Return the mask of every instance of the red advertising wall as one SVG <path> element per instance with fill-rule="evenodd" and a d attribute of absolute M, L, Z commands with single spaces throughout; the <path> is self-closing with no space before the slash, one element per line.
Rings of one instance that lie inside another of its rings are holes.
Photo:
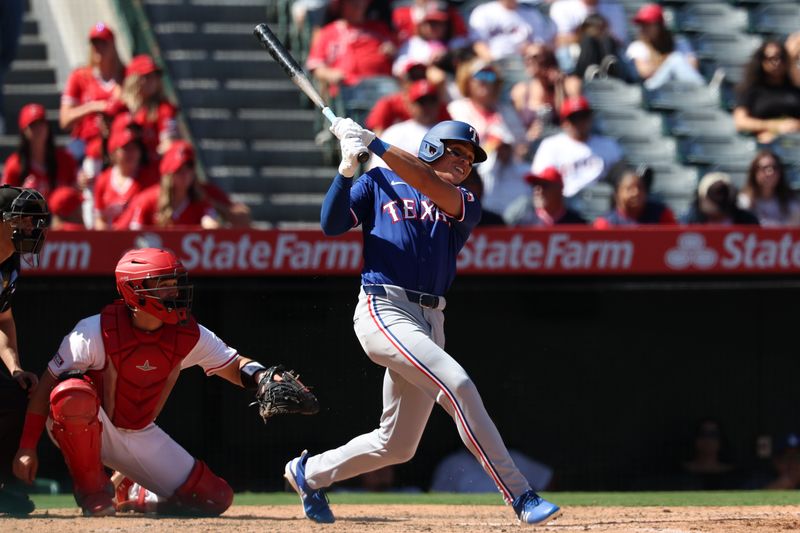
<path fill-rule="evenodd" d="M 550 230 L 501 228 L 475 231 L 458 258 L 459 274 L 490 275 L 519 274 L 557 275 L 663 275 L 800 273 L 800 229 L 762 229 L 746 227 L 695 227 L 673 226 L 638 228 L 606 231 L 577 227 Z M 123 252 L 134 247 L 156 246 L 174 249 L 193 275 L 214 276 L 312 275 L 354 275 L 360 271 L 362 239 L 358 230 L 336 238 L 325 237 L 320 231 L 239 230 L 196 231 L 175 230 L 171 231 L 120 231 L 49 232 L 38 266 L 26 266 L 27 273 L 35 275 L 108 275 Z"/>

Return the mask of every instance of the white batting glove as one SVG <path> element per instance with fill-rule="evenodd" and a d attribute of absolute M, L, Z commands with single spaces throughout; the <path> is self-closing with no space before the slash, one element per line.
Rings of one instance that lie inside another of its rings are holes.
<path fill-rule="evenodd" d="M 358 138 L 362 142 L 364 146 L 368 146 L 376 136 L 372 131 L 363 128 L 350 118 L 337 118 L 331 125 L 330 130 L 338 139 L 342 140 L 346 138 Z"/>
<path fill-rule="evenodd" d="M 342 159 L 338 168 L 339 174 L 347 178 L 353 177 L 359 165 L 358 159 L 358 154 L 368 150 L 360 139 L 356 137 L 345 137 L 340 142 L 340 146 L 342 154 Z"/>

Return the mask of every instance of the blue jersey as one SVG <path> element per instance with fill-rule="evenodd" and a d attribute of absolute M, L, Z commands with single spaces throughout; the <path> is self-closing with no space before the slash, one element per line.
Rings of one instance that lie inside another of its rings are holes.
<path fill-rule="evenodd" d="M 364 238 L 364 264 L 362 274 L 362 284 L 388 284 L 436 295 L 444 295 L 455 277 L 457 256 L 481 216 L 480 203 L 472 193 L 459 186 L 463 202 L 462 217 L 457 219 L 444 213 L 428 198 L 406 183 L 391 170 L 378 167 L 361 176 L 350 188 L 350 208 L 353 218 L 353 226 L 362 225 Z"/>

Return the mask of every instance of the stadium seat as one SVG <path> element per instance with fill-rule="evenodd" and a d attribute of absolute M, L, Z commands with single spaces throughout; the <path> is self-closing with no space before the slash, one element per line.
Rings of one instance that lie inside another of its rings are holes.
<path fill-rule="evenodd" d="M 724 33 L 744 31 L 748 30 L 748 12 L 744 9 L 736 8 L 727 3 L 715 2 L 717 3 L 696 2 L 688 4 L 677 12 L 676 21 L 676 26 L 681 32 L 704 33 Z"/>
<path fill-rule="evenodd" d="M 754 52 L 763 42 L 763 37 L 756 35 L 750 35 L 738 32 L 722 33 L 713 33 L 707 32 L 699 35 L 693 39 L 694 50 L 699 59 L 709 59 L 727 64 L 746 64 Z"/>
<path fill-rule="evenodd" d="M 698 181 L 698 173 L 696 168 L 676 164 L 652 165 L 654 176 L 650 191 L 654 197 L 661 200 L 667 204 L 677 216 L 685 212 L 688 208 L 695 195 Z"/>
<path fill-rule="evenodd" d="M 772 144 L 772 148 L 781 158 L 787 165 L 800 165 L 800 134 L 788 134 L 778 137 Z"/>
<path fill-rule="evenodd" d="M 751 13 L 752 28 L 755 32 L 780 38 L 784 37 L 800 29 L 800 5 L 796 2 L 788 2 L 786 3 L 772 3 L 755 8 Z"/>
<path fill-rule="evenodd" d="M 646 165 L 669 164 L 675 163 L 678 159 L 677 141 L 671 137 L 656 137 L 649 139 L 644 139 L 634 136 L 624 136 L 617 139 L 622 147 L 625 155 L 625 160 L 634 165 L 646 164 Z"/>
<path fill-rule="evenodd" d="M 681 153 L 684 160 L 689 164 L 711 165 L 734 161 L 745 161 L 749 163 L 755 155 L 757 150 L 754 139 L 732 136 L 727 138 L 720 137 L 716 138 L 688 138 L 681 142 Z"/>
<path fill-rule="evenodd" d="M 714 109 L 679 110 L 668 117 L 667 122 L 670 133 L 676 137 L 729 138 L 737 133 L 732 116 L 728 113 Z"/>
<path fill-rule="evenodd" d="M 723 172 L 729 175 L 733 184 L 740 190 L 746 182 L 751 161 L 741 159 L 743 160 L 722 162 L 704 167 L 705 169 L 704 174 L 707 172 Z"/>
<path fill-rule="evenodd" d="M 600 216 L 607 214 L 612 209 L 613 187 L 609 183 L 598 181 L 587 186 L 577 193 L 574 202 L 575 206 L 584 216 L 587 220 L 591 221 Z"/>
<path fill-rule="evenodd" d="M 640 107 L 643 101 L 642 94 L 642 88 L 638 85 L 629 85 L 622 81 L 611 78 L 606 79 L 596 79 L 586 81 L 583 86 L 583 91 L 593 108 L 598 109 L 618 109 L 624 107 L 631 108 Z"/>
<path fill-rule="evenodd" d="M 376 76 L 364 79 L 356 85 L 348 87 L 344 85 L 341 89 L 341 101 L 346 111 L 346 115 L 362 125 L 366 117 L 379 98 L 396 92 L 400 90 L 399 82 L 394 78 L 390 76 Z"/>
<path fill-rule="evenodd" d="M 645 97 L 648 107 L 655 110 L 669 111 L 687 109 L 715 108 L 720 106 L 720 98 L 719 93 L 706 86 L 698 86 L 681 82 L 670 82 L 655 90 L 645 91 Z"/>
<path fill-rule="evenodd" d="M 602 134 L 617 138 L 625 136 L 640 136 L 646 139 L 662 136 L 664 130 L 663 119 L 660 114 L 651 113 L 638 108 L 623 108 L 619 109 L 604 109 L 596 111 L 594 122 L 595 129 Z"/>

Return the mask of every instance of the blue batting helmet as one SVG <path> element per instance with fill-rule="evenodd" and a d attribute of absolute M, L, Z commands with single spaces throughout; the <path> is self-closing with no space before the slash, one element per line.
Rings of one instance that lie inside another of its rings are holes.
<path fill-rule="evenodd" d="M 473 147 L 475 157 L 474 162 L 479 163 L 487 160 L 487 155 L 480 145 L 479 137 L 475 129 L 467 123 L 452 120 L 438 123 L 429 130 L 424 137 L 420 145 L 418 152 L 418 158 L 426 162 L 431 163 L 441 157 L 444 153 L 444 141 L 462 141 L 470 143 Z"/>

